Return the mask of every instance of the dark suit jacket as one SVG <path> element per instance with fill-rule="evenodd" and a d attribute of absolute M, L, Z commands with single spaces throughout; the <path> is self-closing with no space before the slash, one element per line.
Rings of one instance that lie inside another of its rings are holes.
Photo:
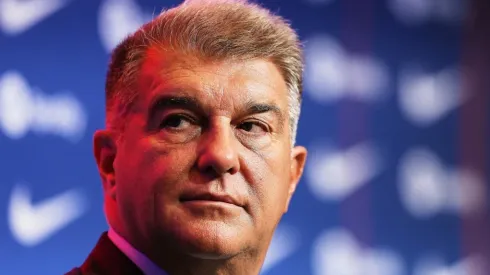
<path fill-rule="evenodd" d="M 109 238 L 106 231 L 104 232 L 98 241 L 95 247 L 81 266 L 76 268 L 65 274 L 66 275 L 143 275 L 143 273 L 130 259 L 117 248 Z"/>

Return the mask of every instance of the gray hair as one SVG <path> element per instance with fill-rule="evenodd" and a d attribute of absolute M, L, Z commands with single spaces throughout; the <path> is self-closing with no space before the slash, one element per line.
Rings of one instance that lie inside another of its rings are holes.
<path fill-rule="evenodd" d="M 187 54 L 206 59 L 221 60 L 231 59 L 248 60 L 258 58 L 263 58 L 272 61 L 280 71 L 286 83 L 288 90 L 289 112 L 291 143 L 295 145 L 297 126 L 299 118 L 302 92 L 303 55 L 300 40 L 296 33 L 284 19 L 255 4 L 246 1 L 216 0 L 188 0 L 177 7 L 161 12 L 158 16 L 121 42 L 113 51 L 106 79 L 106 123 L 107 127 L 121 130 L 124 126 L 124 117 L 137 96 L 137 92 L 133 88 L 146 51 L 151 46 L 157 46 L 180 53 Z"/>

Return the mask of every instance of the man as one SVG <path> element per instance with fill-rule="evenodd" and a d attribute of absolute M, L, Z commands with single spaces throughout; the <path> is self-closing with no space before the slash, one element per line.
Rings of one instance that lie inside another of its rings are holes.
<path fill-rule="evenodd" d="M 302 174 L 307 152 L 304 147 L 294 145 L 300 108 L 302 75 L 302 51 L 296 34 L 283 19 L 256 5 L 241 1 L 188 1 L 177 7 L 164 12 L 121 43 L 113 52 L 106 83 L 106 129 L 95 132 L 94 153 L 103 184 L 105 212 L 110 230 L 103 234 L 95 248 L 81 267 L 72 270 L 71 274 L 259 274 L 273 233 L 288 205 Z"/>

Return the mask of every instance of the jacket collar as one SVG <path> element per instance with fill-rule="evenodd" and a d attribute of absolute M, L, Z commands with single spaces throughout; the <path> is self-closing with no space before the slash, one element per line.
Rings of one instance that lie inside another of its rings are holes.
<path fill-rule="evenodd" d="M 144 275 L 142 271 L 122 252 L 114 244 L 108 237 L 108 232 L 104 232 L 99 239 L 95 247 L 91 252 L 81 267 L 82 273 L 106 275 L 119 274 L 123 275 L 127 274 L 138 275 Z"/>

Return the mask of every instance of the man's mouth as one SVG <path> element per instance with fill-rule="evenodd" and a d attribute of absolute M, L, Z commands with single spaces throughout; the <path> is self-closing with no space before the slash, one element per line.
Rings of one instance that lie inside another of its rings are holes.
<path fill-rule="evenodd" d="M 227 194 L 207 193 L 205 192 L 201 193 L 195 192 L 197 193 L 190 193 L 182 195 L 180 199 L 181 202 L 204 201 L 203 202 L 209 201 L 207 202 L 221 202 L 238 206 L 243 207 L 243 204 L 239 203 L 238 200 Z"/>

